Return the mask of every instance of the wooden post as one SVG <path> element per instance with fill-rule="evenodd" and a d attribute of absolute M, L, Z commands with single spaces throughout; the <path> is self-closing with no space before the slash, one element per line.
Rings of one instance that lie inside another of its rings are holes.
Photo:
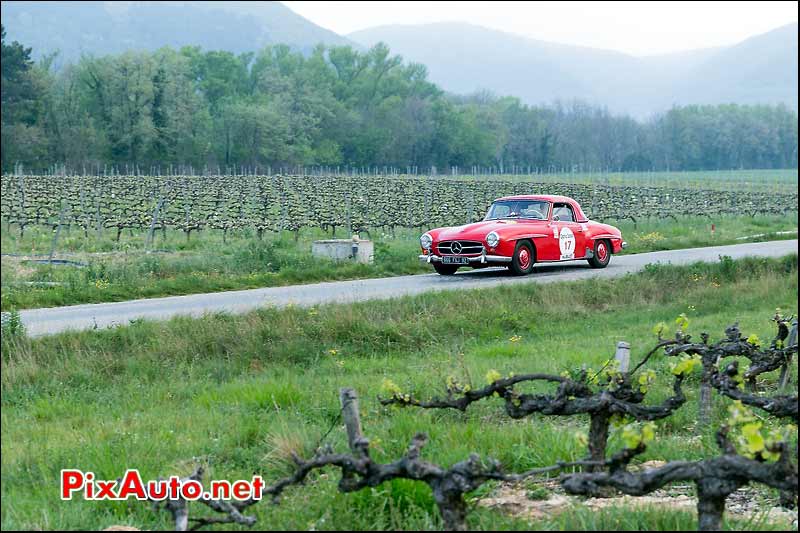
<path fill-rule="evenodd" d="M 788 385 L 789 379 L 789 368 L 791 361 L 791 354 L 787 356 L 787 362 L 782 366 L 779 381 L 779 388 L 783 389 Z M 797 345 L 797 331 L 798 321 L 794 319 L 789 335 L 785 344 L 785 349 Z"/>
<path fill-rule="evenodd" d="M 148 234 L 146 238 L 145 247 L 145 251 L 149 251 L 149 249 L 152 244 L 153 236 L 156 224 L 157 224 L 160 210 L 164 202 L 163 196 L 158 201 L 154 210 Z"/>
<path fill-rule="evenodd" d="M 429 218 L 428 220 L 429 212 L 429 197 L 428 199 L 429 191 L 428 181 L 426 177 L 424 184 L 424 192 L 423 211 L 424 209 L 423 218 L 425 229 L 422 231 L 427 231 L 427 226 L 429 226 Z"/>
<path fill-rule="evenodd" d="M 19 186 L 20 198 L 20 213 L 19 217 L 20 221 L 20 240 L 24 233 L 24 228 L 27 222 L 27 216 L 25 213 L 25 200 L 26 202 L 25 189 L 24 178 L 21 173 L 19 175 L 18 182 Z M 15 174 L 17 171 L 17 167 L 15 164 Z"/>
<path fill-rule="evenodd" d="M 95 191 L 95 228 L 98 240 L 102 237 L 102 225 L 100 207 L 100 203 L 98 191 Z"/>
<path fill-rule="evenodd" d="M 342 388 L 340 391 L 340 399 L 342 418 L 345 424 L 348 436 L 348 443 L 350 448 L 353 453 L 358 453 L 358 448 L 357 444 L 364 439 L 361 426 L 358 403 L 358 399 L 356 391 L 351 388 Z"/>
<path fill-rule="evenodd" d="M 351 207 L 351 197 L 349 191 L 345 196 L 345 200 L 346 222 L 345 222 L 349 235 L 353 235 L 353 229 Z"/>
<path fill-rule="evenodd" d="M 618 341 L 615 356 L 615 360 L 619 361 L 619 370 L 622 372 L 628 372 L 630 361 L 630 344 L 624 341 Z"/>
<path fill-rule="evenodd" d="M 714 361 L 710 361 L 705 357 L 703 357 L 703 369 L 701 379 L 699 395 L 699 403 L 698 420 L 700 427 L 705 428 L 709 424 L 712 407 L 712 387 L 711 383 L 713 374 L 719 366 L 721 357 L 718 354 Z"/>
<path fill-rule="evenodd" d="M 286 195 L 285 185 L 282 179 L 281 181 L 281 218 L 280 223 L 278 229 L 278 236 L 281 237 L 287 222 L 288 212 L 288 207 Z"/>
<path fill-rule="evenodd" d="M 48 263 L 52 264 L 53 259 L 55 251 L 59 237 L 62 225 L 63 225 L 66 207 L 66 201 L 62 200 L 60 213 L 59 216 L 59 220 L 57 228 L 52 241 L 50 253 Z"/>
<path fill-rule="evenodd" d="M 700 426 L 704 427 L 708 425 L 710 416 L 711 406 L 711 385 L 704 379 L 700 386 L 699 397 L 699 414 L 698 419 Z"/>

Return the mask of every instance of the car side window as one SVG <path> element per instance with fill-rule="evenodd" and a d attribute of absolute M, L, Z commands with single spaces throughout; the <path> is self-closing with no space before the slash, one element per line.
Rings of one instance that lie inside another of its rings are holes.
<path fill-rule="evenodd" d="M 575 218 L 571 207 L 567 204 L 555 204 L 553 216 L 558 216 L 559 221 L 566 222 L 574 222 Z"/>

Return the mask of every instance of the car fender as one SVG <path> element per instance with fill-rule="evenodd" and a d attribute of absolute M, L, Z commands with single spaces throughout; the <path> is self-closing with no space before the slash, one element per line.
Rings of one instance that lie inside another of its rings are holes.
<path fill-rule="evenodd" d="M 537 247 L 534 237 L 543 237 L 546 235 L 538 234 L 532 234 L 530 235 L 522 235 L 518 236 L 513 239 L 509 240 L 509 244 L 511 244 L 511 252 L 508 256 L 512 257 L 516 251 L 516 247 L 520 241 L 527 241 L 531 245 L 533 253 L 533 259 L 535 263 L 538 256 Z"/>
<path fill-rule="evenodd" d="M 613 226 L 589 221 L 589 225 L 590 231 L 588 231 L 586 236 L 587 242 L 587 250 L 594 250 L 594 248 L 596 241 L 601 239 L 608 240 L 611 245 L 612 253 L 619 253 L 622 249 L 622 242 L 623 242 L 620 230 Z"/>
<path fill-rule="evenodd" d="M 593 235 L 588 238 L 591 240 L 608 239 L 612 240 L 622 238 L 620 237 L 622 236 L 609 233 L 602 233 L 594 235 Z"/>

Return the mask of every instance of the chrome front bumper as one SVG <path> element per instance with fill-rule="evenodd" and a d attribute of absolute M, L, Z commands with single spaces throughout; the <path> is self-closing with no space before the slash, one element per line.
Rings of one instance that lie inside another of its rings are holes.
<path fill-rule="evenodd" d="M 512 258 L 503 256 L 489 255 L 482 255 L 478 256 L 466 257 L 470 263 L 478 263 L 482 264 L 493 263 L 511 263 Z M 419 256 L 420 261 L 428 263 L 435 262 L 442 262 L 442 257 L 433 254 L 425 255 L 423 254 Z"/>

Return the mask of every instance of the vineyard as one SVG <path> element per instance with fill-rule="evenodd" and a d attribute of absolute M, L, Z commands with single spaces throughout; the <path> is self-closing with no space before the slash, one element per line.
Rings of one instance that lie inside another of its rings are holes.
<path fill-rule="evenodd" d="M 303 176 L 220 175 L 214 176 L 84 176 L 56 175 L 24 176 L 2 175 L 0 212 L 9 230 L 14 224 L 22 234 L 27 226 L 77 226 L 88 232 L 116 231 L 117 240 L 123 230 L 148 231 L 173 229 L 183 231 L 188 239 L 193 231 L 220 230 L 226 235 L 229 231 L 250 228 L 260 237 L 266 232 L 297 231 L 303 228 L 318 228 L 335 233 L 337 228 L 352 228 L 356 231 L 453 225 L 479 220 L 494 199 L 505 195 L 546 193 L 570 196 L 579 201 L 589 216 L 598 221 L 657 219 L 697 216 L 784 214 L 798 210 L 797 189 L 781 192 L 725 190 L 589 183 L 575 183 L 492 179 L 472 180 L 439 177 Z"/>

